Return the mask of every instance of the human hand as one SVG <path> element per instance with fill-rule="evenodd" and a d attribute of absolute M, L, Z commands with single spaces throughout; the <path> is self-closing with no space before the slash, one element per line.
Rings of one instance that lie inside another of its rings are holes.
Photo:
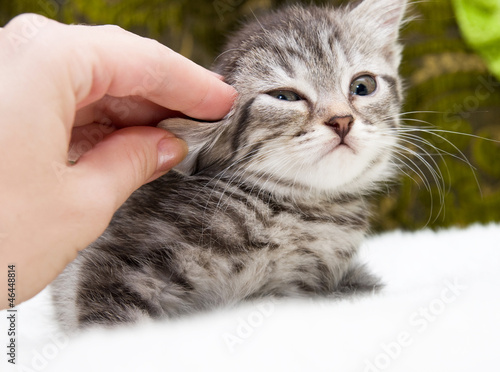
<path fill-rule="evenodd" d="M 163 174 L 180 162 L 187 152 L 186 144 L 164 130 L 146 125 L 156 123 L 175 112 L 206 120 L 219 119 L 229 111 L 235 96 L 234 89 L 221 81 L 218 77 L 153 40 L 142 38 L 114 26 L 99 26 L 63 25 L 40 16 L 28 14 L 16 17 L 0 31 L 0 199 L 0 279 L 0 309 L 8 306 L 7 277 L 8 265 L 14 264 L 16 273 L 15 303 L 19 303 L 35 295 L 54 279 L 77 254 L 104 231 L 114 213 L 135 189 Z M 68 163 L 68 149 L 76 150 L 77 156 L 81 155 L 75 165 Z M 79 145 L 86 144 L 84 152 Z"/>

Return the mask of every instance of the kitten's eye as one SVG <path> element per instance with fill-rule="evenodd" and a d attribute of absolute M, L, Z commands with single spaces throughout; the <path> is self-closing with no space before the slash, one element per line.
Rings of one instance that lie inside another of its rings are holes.
<path fill-rule="evenodd" d="M 296 93 L 292 91 L 288 90 L 276 90 L 274 91 L 268 92 L 267 94 L 275 98 L 280 100 L 291 101 L 298 101 L 303 99 Z"/>
<path fill-rule="evenodd" d="M 371 76 L 367 75 L 362 75 L 364 76 L 360 76 L 353 80 L 350 87 L 350 93 L 353 95 L 366 96 L 372 94 L 376 90 L 377 86 L 375 79 Z"/>

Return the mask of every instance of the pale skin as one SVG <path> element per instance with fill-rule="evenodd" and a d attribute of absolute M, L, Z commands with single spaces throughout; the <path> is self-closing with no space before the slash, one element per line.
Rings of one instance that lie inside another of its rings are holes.
<path fill-rule="evenodd" d="M 0 198 L 0 309 L 9 307 L 7 278 L 8 266 L 15 265 L 15 305 L 19 304 L 37 294 L 53 280 L 77 254 L 102 233 L 109 223 L 113 214 L 135 189 L 165 173 L 182 160 L 187 153 L 187 144 L 164 130 L 150 126 L 167 117 L 181 113 L 199 119 L 216 120 L 228 113 L 237 93 L 217 76 L 155 41 L 137 36 L 115 26 L 64 25 L 37 15 L 28 14 L 16 17 L 0 30 Z M 76 150 L 80 156 L 74 164 L 68 162 L 69 152 Z"/>

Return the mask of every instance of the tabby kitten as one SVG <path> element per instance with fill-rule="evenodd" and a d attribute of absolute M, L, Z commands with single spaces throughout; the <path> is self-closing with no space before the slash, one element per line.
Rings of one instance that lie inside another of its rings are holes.
<path fill-rule="evenodd" d="M 117 212 L 104 234 L 81 253 L 53 285 L 53 295 L 61 322 L 68 330 L 93 325 L 136 321 L 144 317 L 170 317 L 265 296 L 299 296 L 322 295 L 336 297 L 349 292 L 376 289 L 380 282 L 355 261 L 356 252 L 368 228 L 368 207 L 365 197 L 393 176 L 396 139 L 390 133 L 397 128 L 402 92 L 398 71 L 401 49 L 397 42 L 399 26 L 406 6 L 406 0 L 365 0 L 358 5 L 337 9 L 295 6 L 270 14 L 247 25 L 229 41 L 227 49 L 219 58 L 215 70 L 240 93 L 228 117 L 216 123 L 202 123 L 184 119 L 169 119 L 159 124 L 189 142 L 190 154 L 176 169 L 136 191 Z"/>

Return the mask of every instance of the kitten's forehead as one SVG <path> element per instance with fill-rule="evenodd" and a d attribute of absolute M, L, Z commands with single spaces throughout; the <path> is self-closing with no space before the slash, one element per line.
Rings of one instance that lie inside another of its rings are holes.
<path fill-rule="evenodd" d="M 263 91 L 281 86 L 285 87 L 294 85 L 301 81 L 312 86 L 313 90 L 334 89 L 346 78 L 350 79 L 352 74 L 369 71 L 374 66 L 386 75 L 396 71 L 398 65 L 388 63 L 387 58 L 391 53 L 383 51 L 377 43 L 376 31 L 361 30 L 363 23 L 347 9 L 331 9 L 311 7 L 307 8 L 294 7 L 281 12 L 275 13 L 258 20 L 247 26 L 247 32 L 242 32 L 242 38 L 233 41 L 228 53 L 222 64 L 227 64 L 221 72 L 225 75 L 228 82 L 235 85 L 237 89 L 256 89 Z"/>

